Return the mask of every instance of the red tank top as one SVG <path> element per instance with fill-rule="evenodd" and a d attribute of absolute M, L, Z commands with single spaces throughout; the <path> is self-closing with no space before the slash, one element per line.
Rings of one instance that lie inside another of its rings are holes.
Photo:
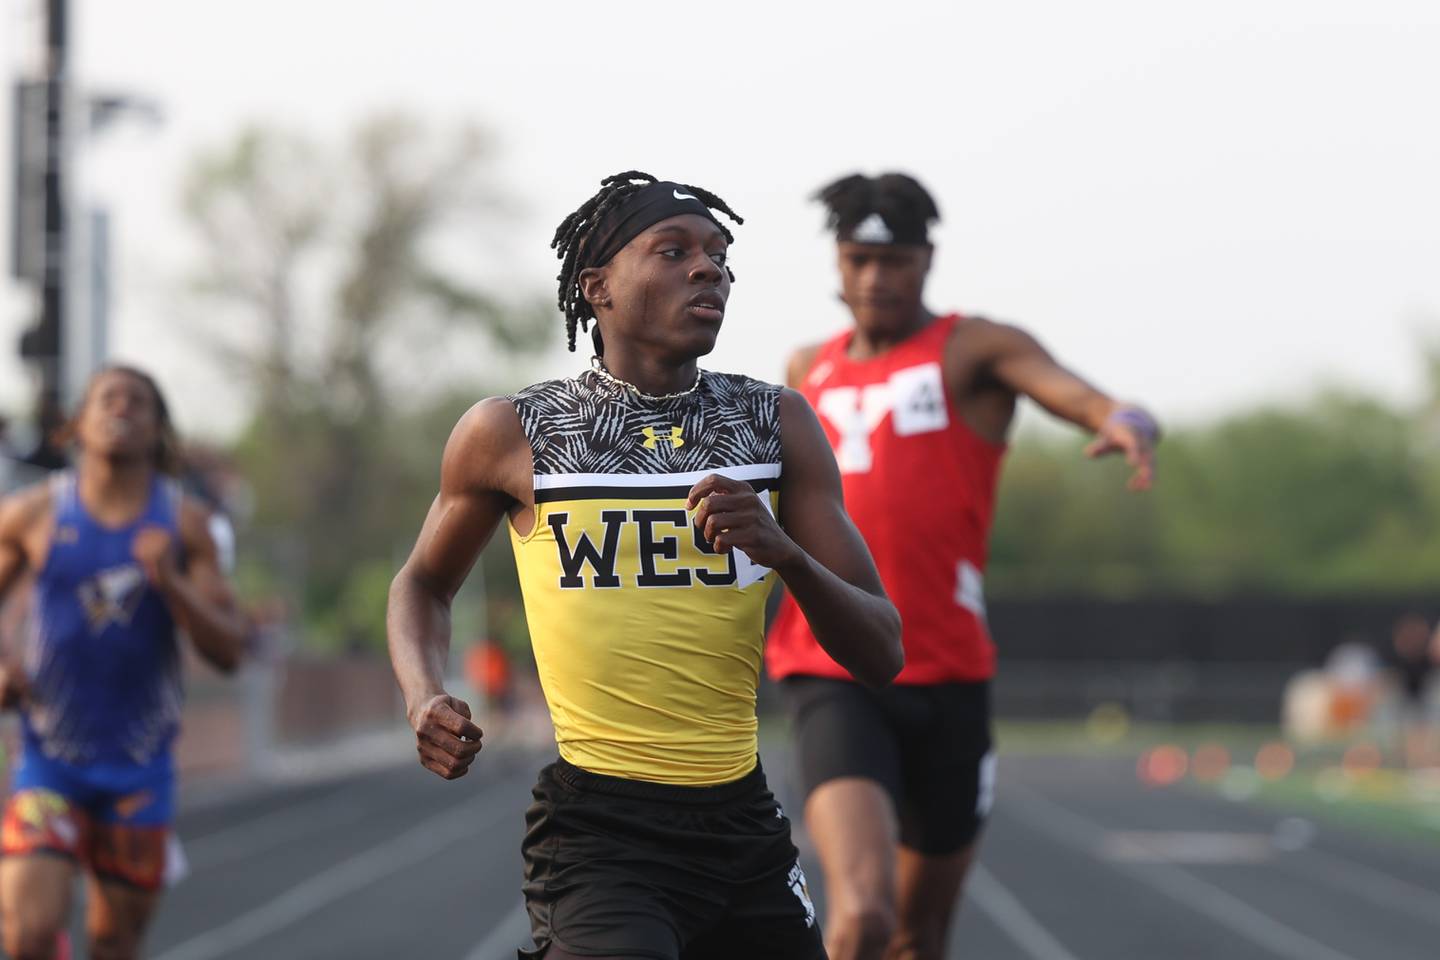
<path fill-rule="evenodd" d="M 826 342 L 799 389 L 817 411 L 840 467 L 846 508 L 870 548 L 887 592 L 901 614 L 906 661 L 896 683 L 927 684 L 992 677 L 996 654 L 984 620 L 983 579 L 999 469 L 1006 446 L 985 441 L 968 426 L 943 386 L 942 361 L 945 344 L 962 317 L 951 315 L 936 320 L 880 357 L 856 362 L 846 355 L 853 336 L 848 332 Z M 821 649 L 794 600 L 787 594 L 767 641 L 768 669 L 774 679 L 799 674 L 849 679 L 849 674 Z"/>

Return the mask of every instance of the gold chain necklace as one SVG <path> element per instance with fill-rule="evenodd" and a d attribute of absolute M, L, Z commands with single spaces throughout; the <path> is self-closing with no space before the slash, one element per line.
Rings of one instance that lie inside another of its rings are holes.
<path fill-rule="evenodd" d="M 678 392 L 661 395 L 654 395 L 645 392 L 633 384 L 614 376 L 605 368 L 603 360 L 598 356 L 591 356 L 591 368 L 601 379 L 613 385 L 630 390 L 640 398 L 649 401 L 656 402 L 686 397 L 694 393 L 700 386 L 703 372 L 697 366 L 697 373 L 694 383 L 688 388 Z"/>

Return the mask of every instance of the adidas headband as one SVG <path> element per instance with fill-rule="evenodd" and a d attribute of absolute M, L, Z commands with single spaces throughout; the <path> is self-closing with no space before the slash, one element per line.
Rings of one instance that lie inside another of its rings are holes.
<path fill-rule="evenodd" d="M 880 213 L 873 210 L 856 222 L 840 225 L 837 230 L 837 241 L 879 245 L 929 245 L 928 234 L 925 221 L 909 222 L 903 220 L 894 226 Z"/>

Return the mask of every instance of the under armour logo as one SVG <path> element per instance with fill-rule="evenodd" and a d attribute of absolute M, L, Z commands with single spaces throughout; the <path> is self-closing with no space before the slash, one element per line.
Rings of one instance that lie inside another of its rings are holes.
<path fill-rule="evenodd" d="M 684 445 L 682 437 L 682 426 L 672 426 L 668 437 L 658 437 L 654 428 L 646 427 L 641 430 L 645 438 L 642 445 L 648 449 L 656 449 L 658 440 L 663 439 L 669 442 L 673 448 L 678 448 Z"/>

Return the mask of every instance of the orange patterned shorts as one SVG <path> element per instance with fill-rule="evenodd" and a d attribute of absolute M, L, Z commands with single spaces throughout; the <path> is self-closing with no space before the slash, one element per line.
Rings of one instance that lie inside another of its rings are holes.
<path fill-rule="evenodd" d="M 0 825 L 0 855 L 13 856 L 44 854 L 64 856 L 84 865 L 102 879 L 112 879 L 146 890 L 159 890 L 164 883 L 170 827 L 98 821 L 64 795 L 46 788 L 18 789 L 6 803 Z M 149 803 L 144 792 L 114 800 L 116 811 Z"/>

